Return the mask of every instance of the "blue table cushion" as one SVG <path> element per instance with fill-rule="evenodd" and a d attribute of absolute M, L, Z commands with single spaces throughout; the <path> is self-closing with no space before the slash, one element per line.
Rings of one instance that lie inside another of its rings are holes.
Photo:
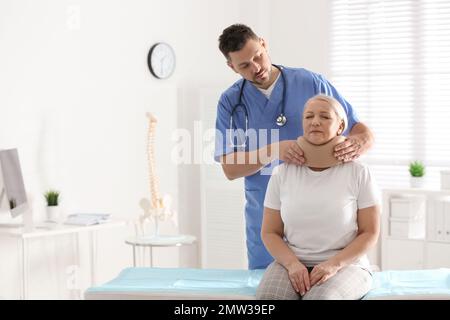
<path fill-rule="evenodd" d="M 387 297 L 410 298 L 443 298 L 450 299 L 450 268 L 442 268 L 440 269 L 410 270 L 382 271 L 374 273 L 372 289 L 367 293 L 364 299 L 383 299 Z"/>
<path fill-rule="evenodd" d="M 89 288 L 87 293 L 124 292 L 152 292 L 177 293 L 181 292 L 190 293 L 204 293 L 220 295 L 225 295 L 230 294 L 237 295 L 254 296 L 259 283 L 265 270 L 239 270 L 205 269 L 169 268 L 148 268 L 140 267 L 138 268 L 129 268 L 125 269 L 114 279 L 100 286 Z"/>
<path fill-rule="evenodd" d="M 265 270 L 245 270 L 211 269 L 163 268 L 126 268 L 116 278 L 100 286 L 92 287 L 87 290 L 88 294 L 115 293 L 154 293 L 207 294 L 213 296 L 222 296 L 226 295 L 254 297 L 259 283 Z M 373 287 L 363 299 L 374 299 L 409 298 L 442 297 L 450 299 L 450 269 L 444 268 L 443 269 L 382 271 L 373 273 Z"/>

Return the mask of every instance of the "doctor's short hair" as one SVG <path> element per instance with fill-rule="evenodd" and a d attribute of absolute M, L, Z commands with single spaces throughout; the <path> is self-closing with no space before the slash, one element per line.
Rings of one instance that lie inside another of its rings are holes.
<path fill-rule="evenodd" d="M 250 39 L 258 40 L 259 38 L 252 30 L 251 28 L 243 24 L 234 24 L 224 29 L 219 38 L 219 48 L 228 61 L 229 59 L 229 53 L 241 50 L 245 46 L 246 42 Z"/>
<path fill-rule="evenodd" d="M 311 102 L 312 101 L 318 100 L 327 102 L 332 108 L 335 112 L 337 116 L 344 124 L 343 132 L 345 131 L 348 125 L 348 121 L 347 116 L 345 110 L 339 101 L 333 97 L 323 94 L 318 94 L 309 99 L 306 103 L 305 106 Z"/>

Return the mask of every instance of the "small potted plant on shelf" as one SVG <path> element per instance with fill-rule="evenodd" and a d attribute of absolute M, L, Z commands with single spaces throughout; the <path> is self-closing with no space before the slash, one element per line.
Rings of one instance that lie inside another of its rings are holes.
<path fill-rule="evenodd" d="M 59 205 L 59 200 L 60 192 L 55 190 L 49 190 L 44 193 L 45 200 L 46 198 L 47 208 L 46 206 L 47 221 L 54 222 L 58 223 L 61 222 L 61 215 Z"/>
<path fill-rule="evenodd" d="M 410 163 L 409 167 L 409 171 L 411 176 L 410 179 L 410 183 L 412 188 L 422 188 L 424 184 L 425 167 L 423 163 L 419 161 L 415 161 Z"/>

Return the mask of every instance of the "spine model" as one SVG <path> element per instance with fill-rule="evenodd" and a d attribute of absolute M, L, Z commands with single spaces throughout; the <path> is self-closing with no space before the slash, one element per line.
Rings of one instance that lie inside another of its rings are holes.
<path fill-rule="evenodd" d="M 148 122 L 147 145 L 148 175 L 149 182 L 150 200 L 146 198 L 141 199 L 139 203 L 144 212 L 136 222 L 136 234 L 143 236 L 147 235 L 146 228 L 147 223 L 153 218 L 154 228 L 153 236 L 159 236 L 159 226 L 158 221 L 163 221 L 167 219 L 171 219 L 175 213 L 171 208 L 171 198 L 169 195 L 161 196 L 159 186 L 159 180 L 156 173 L 155 154 L 155 138 L 157 119 L 151 113 L 147 113 Z"/>
<path fill-rule="evenodd" d="M 147 148 L 148 165 L 149 165 L 148 171 L 149 177 L 149 182 L 151 198 L 151 202 L 152 208 L 157 209 L 163 208 L 163 201 L 160 195 L 159 186 L 159 181 L 158 177 L 156 173 L 155 156 L 154 148 L 157 119 L 150 113 L 146 113 L 149 121 L 148 131 Z"/>

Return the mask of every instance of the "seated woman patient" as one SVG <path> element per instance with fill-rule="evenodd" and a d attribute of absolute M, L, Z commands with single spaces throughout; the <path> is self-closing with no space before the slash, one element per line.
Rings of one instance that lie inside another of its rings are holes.
<path fill-rule="evenodd" d="M 264 203 L 264 212 L 261 235 L 264 244 L 275 260 L 266 270 L 257 291 L 257 299 L 360 299 L 371 289 L 372 281 L 370 266 L 366 253 L 376 243 L 379 233 L 379 216 L 378 193 L 368 168 L 357 162 L 338 163 L 330 167 L 314 167 L 309 163 L 303 167 L 284 163 L 275 169 L 269 182 Z M 347 119 L 344 109 L 336 99 L 322 94 L 309 99 L 305 106 L 303 116 L 304 139 L 310 144 L 321 147 L 343 133 L 347 124 Z M 308 160 L 308 152 L 304 154 Z"/>

